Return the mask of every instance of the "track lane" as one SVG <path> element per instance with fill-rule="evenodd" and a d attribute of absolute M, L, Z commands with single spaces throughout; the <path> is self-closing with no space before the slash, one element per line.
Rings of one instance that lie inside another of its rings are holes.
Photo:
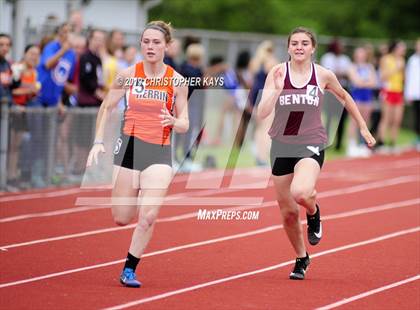
<path fill-rule="evenodd" d="M 175 288 L 184 286 L 191 283 L 191 279 L 198 283 L 204 282 L 219 277 L 223 277 L 234 272 L 242 272 L 289 259 L 294 256 L 286 240 L 284 232 L 278 230 L 270 232 L 245 238 L 156 256 L 144 259 L 142 266 L 142 277 L 147 280 L 147 284 L 140 294 L 156 294 L 169 287 Z M 393 232 L 397 229 L 405 228 L 409 225 L 417 224 L 418 209 L 414 207 L 409 207 L 396 210 L 389 210 L 375 214 L 378 223 L 384 223 L 384 219 L 400 217 L 406 218 L 406 222 L 396 221 L 387 225 L 380 225 L 374 229 L 369 227 L 371 222 L 372 214 L 358 216 L 328 221 L 324 223 L 327 234 L 325 240 L 317 248 L 317 252 L 346 243 L 360 241 L 361 235 L 365 238 L 374 237 L 380 234 Z M 79 273 L 48 280 L 20 285 L 31 296 L 34 292 L 39 292 L 42 285 L 46 285 L 56 292 L 58 283 L 61 291 L 65 286 L 67 294 L 74 291 L 89 289 L 89 284 L 85 280 L 95 275 L 96 283 L 102 283 L 101 289 L 97 289 L 97 293 L 107 296 L 108 290 L 114 291 L 113 287 L 119 287 L 114 277 L 119 273 L 120 265 L 116 265 L 108 267 Z M 346 229 L 350 223 L 361 232 L 358 236 L 350 234 Z M 13 287 L 2 289 L 2 294 L 6 296 L 15 291 Z M 97 255 L 88 255 L 85 257 L 93 257 L 105 255 L 104 250 L 98 251 Z M 77 256 L 74 263 L 80 267 L 82 257 Z M 128 300 L 124 297 L 132 297 L 131 291 L 126 293 L 131 296 L 116 296 L 124 300 Z M 273 250 L 273 241 L 278 245 L 279 252 Z M 91 296 L 92 301 L 101 297 Z M 258 253 L 268 253 L 265 255 L 255 255 Z M 61 297 L 63 292 L 57 292 Z M 327 233 L 334 230 L 334 234 Z M 65 306 L 67 302 L 61 302 Z M 66 259 L 71 260 L 71 256 Z M 160 266 L 157 271 L 156 266 Z M 48 298 L 48 294 L 43 298 Z"/>

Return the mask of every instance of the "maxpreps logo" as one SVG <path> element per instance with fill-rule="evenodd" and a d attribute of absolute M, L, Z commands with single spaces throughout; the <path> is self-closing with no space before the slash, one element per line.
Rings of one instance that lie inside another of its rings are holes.
<path fill-rule="evenodd" d="M 279 103 L 281 106 L 288 105 L 309 105 L 313 106 L 318 107 L 319 103 L 319 89 L 317 86 L 311 85 L 307 85 L 306 92 L 307 93 L 299 94 L 285 94 L 280 96 L 279 99 Z"/>
<path fill-rule="evenodd" d="M 260 211 L 253 211 L 231 210 L 221 209 L 211 210 L 203 209 L 199 209 L 197 216 L 197 220 L 259 220 Z"/>

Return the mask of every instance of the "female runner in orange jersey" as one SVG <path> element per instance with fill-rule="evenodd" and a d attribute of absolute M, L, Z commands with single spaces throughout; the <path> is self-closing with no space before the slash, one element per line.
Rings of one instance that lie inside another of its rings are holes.
<path fill-rule="evenodd" d="M 170 138 L 172 129 L 179 133 L 187 132 L 189 126 L 187 102 L 188 87 L 171 81 L 181 80 L 182 76 L 169 66 L 164 64 L 163 60 L 168 44 L 172 39 L 171 34 L 172 30 L 169 24 L 161 21 L 155 21 L 147 24 L 141 36 L 141 52 L 144 60 L 120 72 L 115 81 L 112 88 L 102 104 L 98 115 L 95 141 L 88 158 L 87 167 L 98 162 L 98 155 L 105 152 L 103 142 L 106 123 L 111 111 L 118 103 L 120 99 L 124 96 L 126 104 L 121 136 L 117 141 L 114 151 L 114 184 L 112 192 L 112 212 L 114 220 L 118 225 L 128 225 L 138 213 L 138 222 L 134 231 L 126 260 L 120 280 L 123 285 L 129 287 L 140 287 L 141 283 L 136 278 L 135 270 L 146 247 L 152 235 L 155 221 L 173 175 L 171 164 L 171 153 Z"/>

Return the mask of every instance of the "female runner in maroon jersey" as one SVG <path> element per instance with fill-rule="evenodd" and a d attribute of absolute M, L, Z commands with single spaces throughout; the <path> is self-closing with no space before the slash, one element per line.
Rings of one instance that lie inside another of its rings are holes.
<path fill-rule="evenodd" d="M 360 132 L 369 147 L 373 147 L 376 142 L 367 127 L 365 122 L 352 98 L 341 86 L 334 73 L 312 62 L 312 57 L 316 47 L 316 41 L 313 33 L 305 28 L 298 28 L 293 30 L 288 39 L 288 52 L 290 56 L 290 61 L 276 65 L 268 74 L 258 108 L 257 117 L 263 119 L 272 113 L 274 108 L 274 120 L 269 132 L 272 142 L 270 156 L 272 168 L 272 178 L 275 186 L 276 196 L 283 218 L 285 230 L 297 256 L 295 267 L 290 275 L 290 279 L 304 279 L 306 270 L 310 262 L 304 243 L 302 229 L 299 218 L 299 204 L 306 209 L 308 225 L 308 240 L 311 245 L 316 245 L 322 237 L 322 229 L 319 208 L 316 202 L 316 192 L 315 187 L 324 159 L 324 149 L 327 144 L 327 133 L 321 121 L 322 102 L 324 90 L 330 91 L 344 106 L 360 128 Z"/>

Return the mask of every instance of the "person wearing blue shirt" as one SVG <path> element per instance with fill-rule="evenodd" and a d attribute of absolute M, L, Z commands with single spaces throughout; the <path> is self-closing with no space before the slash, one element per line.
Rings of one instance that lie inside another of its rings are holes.
<path fill-rule="evenodd" d="M 67 81 L 73 77 L 76 59 L 76 55 L 69 42 L 68 36 L 70 31 L 70 26 L 66 23 L 59 26 L 56 33 L 57 35 L 56 39 L 47 44 L 42 52 L 40 62 L 37 69 L 39 82 L 41 83 L 42 87 L 38 97 L 40 103 L 46 107 L 54 107 L 58 105 L 60 101 L 63 89 Z"/>
<path fill-rule="evenodd" d="M 56 38 L 47 44 L 42 51 L 40 62 L 37 68 L 38 80 L 41 84 L 41 88 L 36 99 L 30 102 L 27 107 L 58 107 L 60 120 L 64 120 L 64 106 L 61 98 L 64 87 L 73 76 L 76 62 L 76 56 L 75 52 L 71 47 L 69 40 L 70 25 L 64 23 L 56 29 Z M 33 154 L 32 177 L 32 186 L 37 188 L 44 187 L 47 174 L 46 167 L 46 162 L 51 158 L 47 158 L 49 142 L 53 141 L 55 133 L 51 132 L 49 118 L 53 115 L 36 112 L 28 114 L 28 125 L 30 126 L 32 135 L 30 144 Z"/>

